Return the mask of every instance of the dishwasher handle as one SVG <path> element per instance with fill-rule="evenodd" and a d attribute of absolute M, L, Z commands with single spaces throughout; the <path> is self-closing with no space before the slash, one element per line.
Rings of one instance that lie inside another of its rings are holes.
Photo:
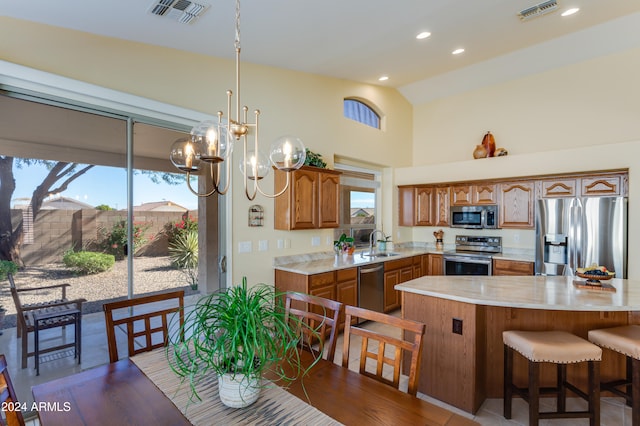
<path fill-rule="evenodd" d="M 383 270 L 384 266 L 382 265 L 376 265 L 378 266 L 368 267 L 360 267 L 359 270 L 360 273 L 370 273 L 377 272 L 381 270 Z"/>

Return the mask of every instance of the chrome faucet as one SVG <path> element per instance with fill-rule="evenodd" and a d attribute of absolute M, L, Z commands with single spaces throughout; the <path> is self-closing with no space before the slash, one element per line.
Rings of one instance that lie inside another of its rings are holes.
<path fill-rule="evenodd" d="M 378 233 L 382 234 L 383 239 L 386 240 L 387 237 L 386 236 L 382 230 L 374 229 L 375 230 L 371 232 L 370 237 L 369 254 L 372 255 L 374 254 L 374 248 L 373 242 L 375 234 Z"/>

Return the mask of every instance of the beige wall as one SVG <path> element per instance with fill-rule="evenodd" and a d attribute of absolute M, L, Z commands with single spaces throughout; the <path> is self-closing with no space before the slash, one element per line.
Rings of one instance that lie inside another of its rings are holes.
<path fill-rule="evenodd" d="M 535 175 L 625 168 L 629 168 L 629 277 L 640 279 L 640 265 L 633 261 L 640 255 L 640 228 L 634 218 L 640 208 L 640 188 L 637 183 L 640 172 L 640 86 L 640 48 L 627 51 L 431 102 L 414 108 L 414 167 L 395 169 L 395 184 L 446 182 L 450 181 Z M 497 146 L 506 148 L 510 153 L 506 157 L 472 160 L 472 152 L 488 129 L 495 135 Z M 495 232 L 502 235 L 504 246 L 533 248 L 534 240 L 533 231 L 502 230 Z M 399 241 L 417 240 L 433 241 L 432 228 L 398 228 L 395 235 Z M 446 230 L 444 243 L 453 242 L 454 231 Z"/>
<path fill-rule="evenodd" d="M 331 166 L 334 155 L 364 160 L 387 167 L 411 166 L 412 107 L 396 90 L 335 79 L 243 63 L 242 102 L 251 110 L 261 109 L 261 142 L 264 150 L 275 139 L 284 134 L 294 134 L 302 138 L 308 148 L 322 155 Z M 197 111 L 213 114 L 226 107 L 226 90 L 234 86 L 233 61 L 214 58 L 66 30 L 0 16 L 0 39 L 12 41 L 0 44 L 0 57 L 6 61 Z M 237 164 L 233 164 L 235 183 L 232 211 L 232 237 L 233 281 L 238 283 L 244 274 L 251 283 L 259 281 L 273 282 L 272 257 L 281 255 L 330 250 L 327 239 L 333 240 L 332 230 L 284 232 L 273 230 L 273 201 L 260 196 L 252 203 L 243 197 Z M 342 101 L 346 97 L 368 98 L 384 115 L 384 128 L 381 132 L 343 118 Z M 265 226 L 261 228 L 248 228 L 248 207 L 253 204 L 262 204 L 265 209 Z M 248 254 L 237 253 L 239 241 L 253 241 L 253 252 Z M 268 240 L 269 251 L 257 252 L 259 240 Z M 289 248 L 280 250 L 276 248 L 278 239 L 287 240 Z M 310 246 L 313 235 L 321 238 L 321 246 Z M 272 191 L 273 181 L 271 177 L 265 181 L 265 189 Z"/>

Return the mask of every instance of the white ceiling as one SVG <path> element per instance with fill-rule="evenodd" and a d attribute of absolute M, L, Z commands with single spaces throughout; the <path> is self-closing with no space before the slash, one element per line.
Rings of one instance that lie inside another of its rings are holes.
<path fill-rule="evenodd" d="M 493 62 L 497 67 L 501 58 L 541 46 L 549 47 L 554 43 L 563 47 L 552 54 L 558 59 L 569 61 L 579 47 L 589 50 L 594 38 L 592 30 L 607 25 L 620 28 L 613 19 L 634 15 L 636 24 L 640 19 L 640 0 L 558 0 L 559 8 L 555 12 L 524 22 L 516 15 L 521 10 L 543 1 L 538 0 L 326 0 L 321 2 L 306 0 L 243 0 L 241 6 L 241 36 L 243 61 L 397 88 L 415 104 L 421 92 L 447 83 L 445 76 Z M 194 0 L 212 6 L 193 24 L 184 24 L 148 13 L 153 0 L 3 0 L 0 4 L 0 14 L 12 17 L 113 37 L 164 46 L 218 57 L 233 58 L 235 4 L 234 0 Z M 570 7 L 580 7 L 580 13 L 564 18 L 559 14 Z M 414 36 L 421 31 L 431 31 L 432 37 L 419 41 Z M 454 57 L 450 52 L 457 47 L 465 47 L 465 53 Z M 632 32 L 633 43 L 639 43 L 638 30 Z M 522 57 L 508 66 L 524 66 Z M 376 79 L 384 73 L 390 80 L 381 83 Z M 562 43 L 569 35 L 572 45 Z"/>

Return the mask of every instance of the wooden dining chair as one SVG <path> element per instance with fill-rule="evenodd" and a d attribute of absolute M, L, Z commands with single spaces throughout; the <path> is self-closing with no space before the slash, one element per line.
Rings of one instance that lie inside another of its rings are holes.
<path fill-rule="evenodd" d="M 37 367 L 40 354 L 75 346 L 76 356 L 80 362 L 78 354 L 81 343 L 80 325 L 82 318 L 82 305 L 87 299 L 80 298 L 71 300 L 67 299 L 66 290 L 71 285 L 66 283 L 35 287 L 17 287 L 13 276 L 10 272 L 7 276 L 9 281 L 11 294 L 16 308 L 17 320 L 17 338 L 21 338 L 21 344 L 22 368 L 26 368 L 28 357 L 35 356 Z M 61 327 L 63 331 L 67 325 L 73 325 L 77 328 L 74 342 L 66 342 L 46 348 L 40 348 L 38 342 L 34 344 L 34 351 L 28 352 L 28 346 L 29 333 L 33 333 L 35 341 L 35 321 L 37 317 L 45 318 L 39 320 L 39 330 Z M 22 303 L 20 295 L 54 292 L 60 290 L 59 298 L 27 303 Z"/>
<path fill-rule="evenodd" d="M 128 356 L 132 356 L 166 346 L 169 332 L 170 315 L 177 313 L 179 317 L 179 325 L 181 329 L 184 323 L 184 290 L 179 290 L 108 303 L 103 305 L 105 317 L 110 363 L 118 361 L 119 357 L 116 330 L 121 330 L 127 335 Z"/>
<path fill-rule="evenodd" d="M 359 373 L 399 389 L 400 376 L 405 352 L 410 355 L 408 393 L 415 396 L 417 391 L 422 348 L 422 340 L 425 330 L 425 324 L 415 321 L 396 317 L 386 314 L 352 306 L 345 306 L 345 324 L 343 340 L 342 366 L 348 368 L 349 364 L 350 344 L 352 336 L 358 336 L 362 338 L 359 367 Z M 389 327 L 389 333 L 385 334 L 371 329 L 374 322 Z M 368 321 L 366 329 L 361 325 L 352 325 L 352 319 L 357 318 Z M 367 360 L 373 360 L 376 364 L 373 372 L 367 364 Z M 375 352 L 369 348 L 369 340 L 377 343 Z M 387 373 L 385 365 L 392 369 L 392 379 L 387 378 Z M 393 336 L 392 330 L 397 330 L 400 337 Z M 386 353 L 393 350 L 393 358 Z M 391 349 L 387 350 L 388 345 Z"/>
<path fill-rule="evenodd" d="M 0 354 L 0 404 L 2 404 L 2 410 L 0 414 L 0 426 L 24 426 L 25 424 L 21 409 L 11 409 L 18 401 L 8 370 L 6 359 L 4 354 Z"/>
<path fill-rule="evenodd" d="M 285 299 L 285 322 L 291 323 L 292 315 L 297 318 L 297 330 L 301 339 L 300 346 L 304 349 L 316 352 L 315 347 L 317 346 L 322 354 L 322 358 L 333 362 L 335 355 L 337 340 L 338 328 L 343 311 L 343 303 L 336 301 L 303 293 L 287 292 Z"/>

